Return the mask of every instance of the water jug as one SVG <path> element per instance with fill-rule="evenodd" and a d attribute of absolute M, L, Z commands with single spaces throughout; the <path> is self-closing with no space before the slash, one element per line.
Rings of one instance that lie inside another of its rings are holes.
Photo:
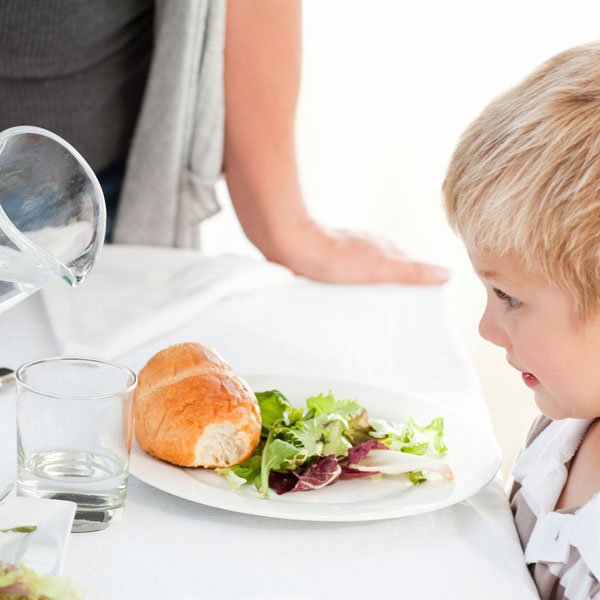
<path fill-rule="evenodd" d="M 69 144 L 53 133 L 37 127 L 19 126 L 0 132 L 0 313 L 39 289 L 50 280 L 60 278 L 74 287 L 83 281 L 95 262 L 104 241 L 106 212 L 103 193 L 93 171 L 78 152 Z"/>

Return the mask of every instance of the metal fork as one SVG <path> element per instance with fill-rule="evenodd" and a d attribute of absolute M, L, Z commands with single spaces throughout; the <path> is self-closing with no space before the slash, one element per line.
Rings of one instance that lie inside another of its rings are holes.
<path fill-rule="evenodd" d="M 14 383 L 14 371 L 9 368 L 0 368 L 0 392 L 9 387 Z"/>
<path fill-rule="evenodd" d="M 0 501 L 1 503 L 6 497 L 12 490 L 15 484 L 11 483 L 4 488 L 5 489 L 0 490 Z"/>
<path fill-rule="evenodd" d="M 0 392 L 4 389 L 8 388 L 14 381 L 14 371 L 9 368 L 0 368 Z M 7 486 L 0 490 L 0 501 L 1 503 L 12 490 L 15 484 L 11 483 L 7 485 Z"/>

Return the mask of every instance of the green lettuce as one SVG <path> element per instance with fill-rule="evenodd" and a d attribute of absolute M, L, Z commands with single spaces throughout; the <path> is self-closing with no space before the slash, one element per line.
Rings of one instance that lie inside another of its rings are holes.
<path fill-rule="evenodd" d="M 425 426 L 418 425 L 410 416 L 405 423 L 368 418 L 367 411 L 354 399 L 336 399 L 331 391 L 310 397 L 306 400 L 306 407 L 293 407 L 285 396 L 276 389 L 256 393 L 260 409 L 262 422 L 261 441 L 252 456 L 241 464 L 225 469 L 217 469 L 216 472 L 225 477 L 233 488 L 237 489 L 245 483 L 254 484 L 263 497 L 268 497 L 270 472 L 288 473 L 308 468 L 325 457 L 347 458 L 350 449 L 375 438 L 392 449 L 415 455 L 433 454 L 444 455 L 447 450 L 443 440 L 444 420 L 438 417 Z M 426 480 L 422 471 L 412 471 L 408 476 L 415 485 Z"/>
<path fill-rule="evenodd" d="M 364 407 L 360 412 L 351 418 L 348 422 L 348 430 L 346 433 L 347 438 L 348 438 L 354 447 L 371 439 L 371 434 L 372 429 L 369 423 L 368 414 Z"/>
<path fill-rule="evenodd" d="M 352 443 L 348 440 L 346 436 L 349 430 L 348 423 L 345 419 L 338 415 L 332 417 L 328 417 L 323 427 L 323 435 L 325 442 L 323 450 L 323 455 L 334 455 L 337 457 L 348 455 L 348 450 L 352 447 Z M 322 414 L 322 417 L 327 416 Z"/>
<path fill-rule="evenodd" d="M 268 435 L 269 430 L 273 424 L 283 419 L 285 415 L 292 407 L 286 397 L 280 392 L 276 390 L 270 390 L 272 391 L 258 392 L 255 394 L 258 401 L 261 417 L 262 427 L 264 435 Z"/>
<path fill-rule="evenodd" d="M 284 421 L 286 425 L 291 426 L 295 423 L 303 420 L 306 418 L 305 409 L 302 407 L 291 407 L 284 415 Z"/>
<path fill-rule="evenodd" d="M 269 489 L 269 474 L 271 470 L 292 470 L 304 462 L 305 458 L 301 451 L 295 446 L 283 440 L 274 438 L 273 439 L 271 430 L 263 451 L 261 462 L 260 485 L 259 491 L 264 497 L 268 497 Z"/>
<path fill-rule="evenodd" d="M 323 448 L 323 427 L 317 418 L 296 421 L 293 425 L 287 426 L 282 424 L 274 426 L 272 429 L 274 437 L 289 442 L 297 448 L 299 453 L 307 459 L 312 457 L 321 455 Z"/>
<path fill-rule="evenodd" d="M 30 600 L 81 600 L 83 596 L 82 592 L 69 577 L 59 576 L 42 576 L 22 564 L 15 566 L 0 561 L 0 598 L 7 600 L 19 600 L 23 598 Z"/>
<path fill-rule="evenodd" d="M 419 485 L 427 481 L 427 479 L 424 474 L 423 471 L 413 471 L 408 473 L 408 477 L 411 482 L 414 485 Z"/>
<path fill-rule="evenodd" d="M 444 432 L 444 419 L 441 417 L 434 418 L 427 426 L 419 426 L 412 417 L 408 417 L 407 422 L 407 426 L 412 428 L 415 433 L 415 437 L 419 436 L 419 439 L 432 444 L 436 452 L 441 456 L 445 455 L 448 450 L 443 438 Z"/>
<path fill-rule="evenodd" d="M 260 477 L 261 467 L 261 454 L 256 453 L 245 461 L 233 467 L 227 468 L 216 468 L 215 472 L 225 477 L 230 485 L 234 489 L 239 489 L 244 483 L 256 483 Z"/>
<path fill-rule="evenodd" d="M 329 455 L 346 456 L 353 443 L 345 436 L 349 433 L 348 418 L 363 414 L 364 410 L 355 400 L 337 400 L 331 392 L 308 398 L 306 402 L 307 408 L 292 407 L 286 397 L 276 390 L 256 393 L 263 421 L 263 432 L 267 437 L 261 456 L 259 489 L 262 495 L 267 497 L 269 488 L 268 484 L 270 471 L 291 471 L 320 457 Z M 244 474 L 236 472 L 235 468 L 230 472 L 223 472 L 233 486 L 240 483 L 236 477 L 244 478 Z"/>
<path fill-rule="evenodd" d="M 330 415 L 335 414 L 347 419 L 351 416 L 360 413 L 363 409 L 356 400 L 350 399 L 336 399 L 331 391 L 326 395 L 321 393 L 317 396 L 309 397 L 306 401 L 307 407 L 313 411 L 314 416 L 323 415 Z"/>
<path fill-rule="evenodd" d="M 442 457 L 448 450 L 443 440 L 444 428 L 444 420 L 440 417 L 434 418 L 428 425 L 422 426 L 418 425 L 411 416 L 403 423 L 378 419 L 369 419 L 369 423 L 372 428 L 371 436 L 377 438 L 393 450 L 399 450 L 403 452 L 419 455 L 423 455 L 432 452 Z"/>

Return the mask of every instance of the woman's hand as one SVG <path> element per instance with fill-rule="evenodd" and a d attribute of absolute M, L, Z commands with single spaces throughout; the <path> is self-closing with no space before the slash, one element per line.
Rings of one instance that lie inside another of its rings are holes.
<path fill-rule="evenodd" d="M 412 260 L 388 241 L 375 238 L 369 235 L 337 230 L 328 230 L 320 227 L 315 223 L 310 221 L 296 231 L 285 236 L 276 247 L 268 249 L 264 252 L 269 259 L 284 265 L 296 273 L 318 281 L 337 283 L 380 283 L 387 282 L 428 285 L 441 285 L 449 279 L 449 272 L 444 268 Z"/>

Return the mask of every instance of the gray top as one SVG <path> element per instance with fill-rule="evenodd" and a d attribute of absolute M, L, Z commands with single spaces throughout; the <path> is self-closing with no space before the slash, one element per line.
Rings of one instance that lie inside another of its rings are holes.
<path fill-rule="evenodd" d="M 130 151 L 114 235 L 114 242 L 198 248 L 200 243 L 199 223 L 219 210 L 214 185 L 221 175 L 224 137 L 224 105 L 223 60 L 226 0 L 156 0 L 154 54 L 140 115 Z"/>
<path fill-rule="evenodd" d="M 0 4 L 0 21 L 2 28 L 0 39 L 0 130 L 23 124 L 40 126 L 55 132 L 76 147 L 95 170 L 100 170 L 114 160 L 127 155 L 141 103 L 150 63 L 153 43 L 153 0 L 38 0 L 3 0 Z"/>

